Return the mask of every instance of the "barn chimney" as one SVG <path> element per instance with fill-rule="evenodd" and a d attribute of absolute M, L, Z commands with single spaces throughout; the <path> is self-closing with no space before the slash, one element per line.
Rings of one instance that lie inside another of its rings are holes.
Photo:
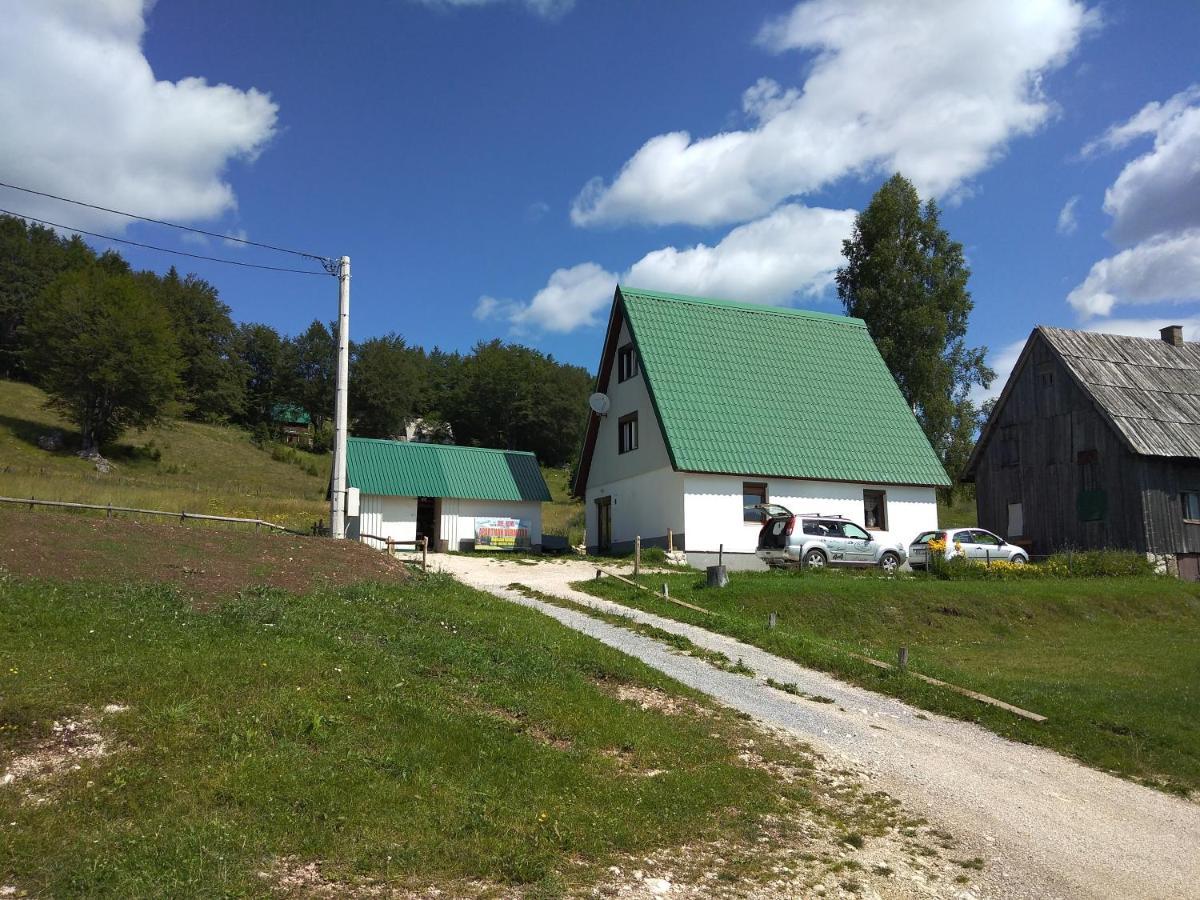
<path fill-rule="evenodd" d="M 1178 325 L 1166 326 L 1160 330 L 1160 336 L 1163 341 L 1176 347 L 1182 346 L 1183 342 L 1183 331 L 1182 326 Z"/>

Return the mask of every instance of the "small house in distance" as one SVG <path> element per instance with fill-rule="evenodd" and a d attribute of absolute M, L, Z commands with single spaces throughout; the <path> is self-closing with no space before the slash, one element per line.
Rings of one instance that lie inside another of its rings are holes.
<path fill-rule="evenodd" d="M 271 419 L 281 441 L 287 445 L 311 448 L 313 441 L 313 432 L 311 416 L 299 405 L 279 403 L 273 406 L 271 410 Z"/>
<path fill-rule="evenodd" d="M 1032 332 L 983 430 L 968 465 L 965 480 L 975 481 L 980 524 L 1039 554 L 1069 548 L 1124 548 L 1146 553 L 1165 570 L 1200 581 L 1200 343 L 1184 342 L 1181 326 L 1163 328 L 1160 339 L 1138 338 L 1039 326 Z"/>
<path fill-rule="evenodd" d="M 595 552 L 623 552 L 640 536 L 644 545 L 666 546 L 668 534 L 694 565 L 708 564 L 723 547 L 730 566 L 759 567 L 755 553 L 761 520 L 754 503 L 778 503 L 799 514 L 843 515 L 857 523 L 906 541 L 937 525 L 936 490 L 950 482 L 861 320 L 817 312 L 706 299 L 617 287 L 595 388 L 607 398 L 590 416 L 573 490 L 585 499 L 587 545 Z"/>
<path fill-rule="evenodd" d="M 436 444 L 350 437 L 347 442 L 348 536 L 381 548 L 387 538 L 408 543 L 428 536 L 430 550 L 441 551 L 491 547 L 497 549 L 539 549 L 542 542 L 542 503 L 552 499 L 533 453 Z"/>

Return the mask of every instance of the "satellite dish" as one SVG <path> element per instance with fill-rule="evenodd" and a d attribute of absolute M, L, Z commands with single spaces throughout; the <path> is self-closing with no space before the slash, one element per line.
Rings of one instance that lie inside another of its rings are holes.
<path fill-rule="evenodd" d="M 589 398 L 588 403 L 593 412 L 601 416 L 606 415 L 610 408 L 611 404 L 609 397 L 603 393 L 593 393 Z"/>

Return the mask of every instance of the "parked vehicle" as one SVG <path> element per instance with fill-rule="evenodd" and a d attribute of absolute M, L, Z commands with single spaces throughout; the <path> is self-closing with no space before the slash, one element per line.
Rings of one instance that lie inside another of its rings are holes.
<path fill-rule="evenodd" d="M 871 533 L 846 517 L 816 514 L 794 514 L 786 508 L 775 504 L 756 504 L 753 508 L 764 513 L 764 522 L 758 537 L 757 555 L 772 568 L 795 567 L 822 568 L 826 566 L 877 566 L 891 575 L 905 562 L 906 552 L 903 543 L 882 532 Z"/>
<path fill-rule="evenodd" d="M 983 564 L 993 561 L 1003 561 L 1018 564 L 1029 563 L 1028 553 L 1020 547 L 1010 543 L 991 532 L 978 528 L 962 528 L 930 531 L 920 534 L 909 547 L 908 554 L 910 566 L 914 569 L 923 569 L 927 567 L 930 557 L 929 543 L 935 540 L 945 544 L 941 555 L 948 560 L 958 556 Z"/>

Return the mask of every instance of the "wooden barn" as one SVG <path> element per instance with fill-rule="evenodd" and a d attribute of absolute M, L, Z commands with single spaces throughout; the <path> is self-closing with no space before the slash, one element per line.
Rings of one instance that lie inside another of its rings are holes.
<path fill-rule="evenodd" d="M 963 480 L 976 484 L 979 523 L 1040 555 L 1066 548 L 1126 548 L 1149 554 L 1164 570 L 1200 581 L 1200 343 L 1184 341 L 1181 326 L 1163 328 L 1160 339 L 1137 338 L 1038 326 L 1030 336 L 974 449 Z"/>

